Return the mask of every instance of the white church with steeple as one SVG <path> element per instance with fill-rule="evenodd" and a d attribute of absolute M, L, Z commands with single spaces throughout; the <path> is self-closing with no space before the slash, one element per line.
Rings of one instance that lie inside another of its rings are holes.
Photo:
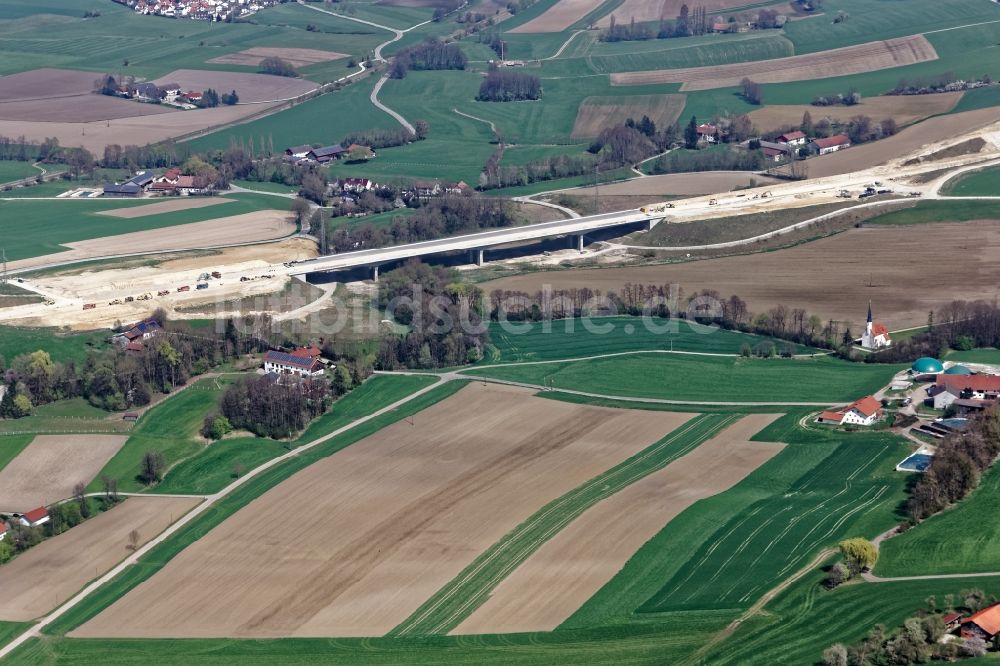
<path fill-rule="evenodd" d="M 867 317 L 866 329 L 861 338 L 860 343 L 863 348 L 875 350 L 891 346 L 891 339 L 888 329 L 884 324 L 873 321 L 871 301 L 869 301 Z"/>

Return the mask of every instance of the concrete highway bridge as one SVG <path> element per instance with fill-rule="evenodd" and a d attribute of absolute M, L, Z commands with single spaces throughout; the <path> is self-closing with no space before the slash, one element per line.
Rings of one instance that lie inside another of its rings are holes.
<path fill-rule="evenodd" d="M 469 263 L 483 264 L 485 250 L 506 245 L 569 236 L 578 250 L 583 251 L 586 234 L 604 230 L 621 228 L 650 229 L 665 218 L 663 213 L 644 214 L 639 210 L 630 210 L 578 218 L 491 230 L 436 240 L 425 241 L 389 247 L 345 252 L 294 263 L 288 272 L 292 275 L 302 277 L 315 273 L 350 271 L 362 268 L 371 268 L 373 278 L 377 280 L 379 265 L 394 264 L 415 257 L 463 252 L 468 252 Z"/>

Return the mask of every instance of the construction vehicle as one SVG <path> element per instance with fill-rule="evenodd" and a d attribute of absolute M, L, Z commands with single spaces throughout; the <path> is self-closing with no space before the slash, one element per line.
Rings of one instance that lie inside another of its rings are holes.
<path fill-rule="evenodd" d="M 251 278 L 247 276 L 243 276 L 240 278 L 240 282 L 247 282 L 251 280 Z"/>
<path fill-rule="evenodd" d="M 87 304 L 83 304 L 83 310 L 91 310 L 96 308 L 96 304 L 94 303 L 85 303 Z"/>
<path fill-rule="evenodd" d="M 135 298 L 132 296 L 127 296 L 124 300 L 126 303 L 130 303 L 135 301 Z"/>
<path fill-rule="evenodd" d="M 211 278 L 210 273 L 206 272 L 199 275 L 198 280 L 199 282 L 207 280 Z"/>
<path fill-rule="evenodd" d="M 840 191 L 837 195 L 838 197 L 843 198 L 852 198 L 851 194 L 848 190 L 844 189 L 845 190 L 840 190 Z"/>
<path fill-rule="evenodd" d="M 222 276 L 221 272 L 217 271 L 213 271 L 211 274 L 211 277 L 216 279 L 220 279 Z"/>
<path fill-rule="evenodd" d="M 161 290 L 157 292 L 157 296 L 160 297 L 168 295 L 170 293 L 169 290 Z"/>
<path fill-rule="evenodd" d="M 43 300 L 43 304 L 49 306 L 49 305 L 53 305 L 56 303 L 52 300 L 47 298 Z"/>
<path fill-rule="evenodd" d="M 135 298 L 138 301 L 144 301 L 149 300 L 152 298 L 152 294 L 148 293 L 145 293 Z"/>
<path fill-rule="evenodd" d="M 640 211 L 644 214 L 649 214 L 662 213 L 669 209 L 676 207 L 673 203 L 667 202 L 662 202 L 660 203 L 650 204 L 640 208 Z"/>
<path fill-rule="evenodd" d="M 197 290 L 207 289 L 209 285 L 208 284 L 207 282 L 201 282 L 196 285 Z"/>
<path fill-rule="evenodd" d="M 923 193 L 924 192 L 919 191 L 911 191 L 908 196 L 915 197 L 921 197 Z"/>
<path fill-rule="evenodd" d="M 718 200 L 713 198 L 709 200 L 709 205 L 718 205 Z"/>
<path fill-rule="evenodd" d="M 177 288 L 177 292 L 186 292 L 190 290 L 190 286 L 186 285 Z"/>
<path fill-rule="evenodd" d="M 111 301 L 110 300 L 109 305 L 119 305 L 123 303 L 124 302 L 120 299 L 115 299 Z"/>
<path fill-rule="evenodd" d="M 772 197 L 772 195 L 771 191 L 766 191 L 761 194 L 761 198 L 768 198 Z"/>

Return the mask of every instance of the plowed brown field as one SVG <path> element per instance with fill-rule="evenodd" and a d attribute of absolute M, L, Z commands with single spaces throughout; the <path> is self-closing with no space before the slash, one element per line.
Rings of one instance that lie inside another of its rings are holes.
<path fill-rule="evenodd" d="M 913 64 L 938 59 L 938 54 L 922 34 L 907 37 L 874 42 L 820 52 L 768 60 L 703 67 L 616 73 L 610 75 L 611 83 L 616 86 L 673 83 L 681 83 L 681 92 L 736 86 L 746 76 L 759 83 L 774 83 L 816 79 L 862 73 Z"/>
<path fill-rule="evenodd" d="M 781 414 L 754 414 L 745 417 L 693 451 L 593 506 L 538 549 L 495 589 L 489 599 L 451 633 L 457 634 L 505 633 L 554 630 L 616 574 L 636 551 L 675 517 L 698 500 L 723 492 L 740 481 L 779 452 L 784 444 L 752 442 L 748 439 L 778 418 Z"/>
<path fill-rule="evenodd" d="M 232 202 L 234 200 L 218 197 L 186 197 L 182 198 L 172 198 L 140 206 L 124 208 L 118 208 L 96 213 L 104 216 L 128 219 L 136 218 L 183 210 L 193 209 Z"/>
<path fill-rule="evenodd" d="M 657 21 L 663 18 L 672 19 L 677 17 L 683 5 L 696 6 L 686 0 L 625 0 L 621 5 L 597 22 L 598 27 L 605 28 L 609 26 L 612 14 L 616 17 L 616 21 L 620 24 L 628 23 L 634 16 L 635 22 Z M 723 11 L 733 8 L 745 6 L 749 4 L 748 0 L 706 0 L 695 4 L 705 9 L 707 14 Z"/>
<path fill-rule="evenodd" d="M 685 95 L 665 94 L 612 97 L 587 97 L 580 103 L 571 136 L 575 138 L 583 138 L 596 137 L 603 129 L 624 123 L 629 117 L 638 120 L 645 115 L 654 121 L 657 126 L 667 126 L 675 122 L 683 110 L 686 99 Z"/>
<path fill-rule="evenodd" d="M 345 54 L 329 51 L 301 48 L 259 47 L 254 48 L 214 58 L 206 61 L 211 64 L 224 64 L 250 66 L 258 66 L 263 59 L 270 57 L 278 57 L 290 63 L 297 68 L 347 57 Z"/>
<path fill-rule="evenodd" d="M 512 289 L 534 293 L 547 283 L 555 288 L 587 287 L 603 290 L 619 290 L 627 282 L 649 284 L 677 283 L 688 293 L 703 289 L 714 289 L 725 295 L 736 294 L 746 300 L 751 311 L 759 313 L 781 303 L 790 308 L 800 307 L 823 318 L 862 324 L 868 299 L 874 300 L 880 319 L 893 330 L 926 324 L 928 310 L 937 309 L 957 298 L 990 300 L 1000 296 L 996 286 L 996 267 L 1000 261 L 1000 231 L 995 220 L 958 223 L 923 224 L 916 226 L 876 226 L 850 230 L 825 239 L 777 251 L 666 265 L 532 273 L 501 279 L 480 285 L 488 292 L 494 289 Z M 938 270 L 943 266 L 961 266 L 961 271 Z"/>
<path fill-rule="evenodd" d="M 36 546 L 0 568 L 0 621 L 27 621 L 43 615 L 68 599 L 95 577 L 108 571 L 129 554 L 129 532 L 136 530 L 140 537 L 137 545 L 141 546 L 160 533 L 199 502 L 197 498 L 131 497 L 120 505 Z"/>
<path fill-rule="evenodd" d="M 88 484 L 124 443 L 127 437 L 115 435 L 39 435 L 0 472 L 0 511 L 12 511 L 23 512 L 73 496 L 73 487 L 78 483 Z"/>
<path fill-rule="evenodd" d="M 539 16 L 509 31 L 513 33 L 538 33 L 561 32 L 600 6 L 603 0 L 559 0 L 552 7 Z"/>
<path fill-rule="evenodd" d="M 691 417 L 687 414 L 609 409 L 544 400 L 523 389 L 475 383 L 407 421 L 399 422 L 313 465 L 267 492 L 173 559 L 167 566 L 78 630 L 74 636 L 175 637 L 375 636 L 390 631 L 487 548 L 543 505 L 663 437 Z"/>
<path fill-rule="evenodd" d="M 826 117 L 837 122 L 846 122 L 853 116 L 860 114 L 867 115 L 877 121 L 890 117 L 899 125 L 906 125 L 928 117 L 949 112 L 961 99 L 963 92 L 954 92 L 931 95 L 883 96 L 864 98 L 860 105 L 819 107 L 810 105 L 771 105 L 752 111 L 749 116 L 756 127 L 763 131 L 781 128 L 788 125 L 799 126 L 804 113 L 808 110 L 814 122 Z"/>

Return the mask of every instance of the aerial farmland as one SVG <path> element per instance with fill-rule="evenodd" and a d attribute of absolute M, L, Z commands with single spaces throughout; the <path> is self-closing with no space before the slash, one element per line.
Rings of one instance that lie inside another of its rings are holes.
<path fill-rule="evenodd" d="M 6 0 L 0 4 L 0 664 L 818 664 L 833 666 L 995 661 L 1000 653 L 1000 525 L 994 517 L 1000 467 L 1000 317 L 995 268 L 1000 251 L 1000 5 L 986 0 L 818 0 L 669 2 L 577 0 L 295 0 Z"/>

